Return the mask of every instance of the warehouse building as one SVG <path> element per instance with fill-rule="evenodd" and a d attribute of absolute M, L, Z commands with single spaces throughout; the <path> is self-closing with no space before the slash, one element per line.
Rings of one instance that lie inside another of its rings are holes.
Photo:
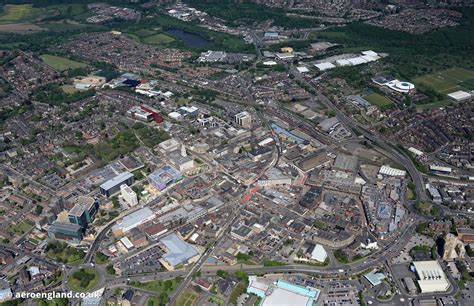
<path fill-rule="evenodd" d="M 417 281 L 421 291 L 421 293 L 425 293 L 444 292 L 448 290 L 450 286 L 445 274 L 437 260 L 433 260 L 431 261 L 417 261 L 413 262 L 413 268 L 418 278 Z"/>
<path fill-rule="evenodd" d="M 334 68 L 337 67 L 333 64 L 329 62 L 323 62 L 321 63 L 313 65 L 321 71 L 329 70 Z"/>
<path fill-rule="evenodd" d="M 149 208 L 145 207 L 127 216 L 125 216 L 122 220 L 117 222 L 117 224 L 112 227 L 112 231 L 114 235 L 119 236 L 124 234 L 137 227 L 154 219 L 156 214 Z"/>
<path fill-rule="evenodd" d="M 429 165 L 429 168 L 432 172 L 437 173 L 447 174 L 451 174 L 452 170 L 452 168 L 448 167 L 433 165 Z"/>
<path fill-rule="evenodd" d="M 160 239 L 160 244 L 161 248 L 166 252 L 159 261 L 166 269 L 170 271 L 174 270 L 177 266 L 190 264 L 196 262 L 199 258 L 200 254 L 192 245 L 184 241 L 174 233 L 172 233 Z"/>
<path fill-rule="evenodd" d="M 405 177 L 406 173 L 406 171 L 390 167 L 391 166 L 384 165 L 380 168 L 379 173 L 380 174 L 388 176 Z"/>
<path fill-rule="evenodd" d="M 247 288 L 247 292 L 258 296 L 261 300 L 259 306 L 285 305 L 300 306 L 315 305 L 320 294 L 320 290 L 310 287 L 305 287 L 293 284 L 284 280 L 278 280 L 270 284 L 263 281 L 259 281 L 256 276 L 249 276 L 249 284 Z"/>
<path fill-rule="evenodd" d="M 471 94 L 467 92 L 463 91 L 455 91 L 457 92 L 453 92 L 447 95 L 449 99 L 455 102 L 462 102 L 471 100 L 472 98 Z"/>

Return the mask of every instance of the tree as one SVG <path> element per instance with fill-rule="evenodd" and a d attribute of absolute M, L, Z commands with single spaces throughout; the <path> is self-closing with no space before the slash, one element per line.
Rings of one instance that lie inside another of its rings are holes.
<path fill-rule="evenodd" d="M 35 213 L 37 216 L 41 215 L 41 214 L 43 210 L 43 206 L 39 205 L 38 204 L 35 208 Z"/>
<path fill-rule="evenodd" d="M 173 284 L 174 283 L 170 280 L 166 280 L 166 282 L 165 280 L 163 284 L 164 286 L 166 291 L 170 290 L 172 288 Z"/>
<path fill-rule="evenodd" d="M 161 305 L 167 305 L 169 301 L 169 297 L 167 292 L 162 292 L 159 297 L 160 306 Z"/>
<path fill-rule="evenodd" d="M 218 270 L 216 273 L 216 275 L 222 278 L 227 278 L 228 274 L 227 272 L 222 270 Z"/>
<path fill-rule="evenodd" d="M 118 198 L 118 196 L 114 196 L 113 198 L 112 196 L 112 201 L 114 209 L 115 208 L 120 208 L 120 204 Z"/>

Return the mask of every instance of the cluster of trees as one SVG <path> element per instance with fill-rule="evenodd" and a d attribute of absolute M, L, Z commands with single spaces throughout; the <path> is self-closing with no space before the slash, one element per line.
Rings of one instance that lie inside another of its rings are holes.
<path fill-rule="evenodd" d="M 0 113 L 0 127 L 2 127 L 8 119 L 15 117 L 24 113 L 27 111 L 27 107 L 23 106 L 15 106 L 17 107 L 9 108 L 4 108 Z"/>
<path fill-rule="evenodd" d="M 145 125 L 142 123 L 135 123 L 132 127 L 135 131 L 140 140 L 147 146 L 149 147 L 153 147 L 164 141 L 169 139 L 170 138 L 169 134 L 165 131 L 160 129 L 156 129 L 150 128 Z"/>
<path fill-rule="evenodd" d="M 115 137 L 111 139 L 107 139 L 101 142 L 94 146 L 94 152 L 98 158 L 106 162 L 110 162 L 119 156 L 130 152 L 139 147 L 139 143 L 132 130 L 128 129 L 119 133 Z"/>
<path fill-rule="evenodd" d="M 218 93 L 210 89 L 203 89 L 195 87 L 191 92 L 191 94 L 194 98 L 194 99 L 204 103 L 209 102 L 211 102 L 217 97 Z"/>
<path fill-rule="evenodd" d="M 315 19 L 311 19 L 287 16 L 286 11 L 280 8 L 274 8 L 263 5 L 250 2 L 246 2 L 231 0 L 209 0 L 205 1 L 195 0 L 186 0 L 190 5 L 200 10 L 205 11 L 212 16 L 218 17 L 224 19 L 229 26 L 235 26 L 252 24 L 264 22 L 268 20 L 272 20 L 274 25 L 280 26 L 286 28 L 309 28 L 317 26 L 319 22 Z"/>
<path fill-rule="evenodd" d="M 101 252 L 96 252 L 96 260 L 98 264 L 102 264 L 107 262 L 109 259 L 110 258 L 103 253 Z"/>
<path fill-rule="evenodd" d="M 50 84 L 38 90 L 33 94 L 32 98 L 37 101 L 53 105 L 60 105 L 64 103 L 69 104 L 74 102 L 79 101 L 92 96 L 96 93 L 94 89 L 92 89 L 85 91 L 80 91 L 72 93 L 68 93 L 64 92 L 60 85 L 54 84 Z"/>
<path fill-rule="evenodd" d="M 73 273 L 72 278 L 78 281 L 81 288 L 87 288 L 92 280 L 94 280 L 95 276 L 95 274 L 87 271 L 83 268 L 80 269 Z"/>
<path fill-rule="evenodd" d="M 115 269 L 113 268 L 113 264 L 109 264 L 108 266 L 107 264 L 106 270 L 107 274 L 111 275 L 115 275 Z"/>
<path fill-rule="evenodd" d="M 342 263 L 346 264 L 350 262 L 350 261 L 347 254 L 341 249 L 336 249 L 338 250 L 334 251 L 334 255 L 339 262 Z"/>
<path fill-rule="evenodd" d="M 69 263 L 75 262 L 84 258 L 86 254 L 81 250 L 76 249 L 69 246 L 64 242 L 56 241 L 51 241 L 47 246 L 45 250 L 48 255 L 53 258 L 58 262 Z"/>
<path fill-rule="evenodd" d="M 4 79 L 0 77 L 0 98 L 6 97 L 11 90 L 12 88 L 9 84 L 9 83 L 4 80 Z"/>
<path fill-rule="evenodd" d="M 75 154 L 80 157 L 84 157 L 90 154 L 93 154 L 101 160 L 105 162 L 109 162 L 117 158 L 122 155 L 127 154 L 131 152 L 140 146 L 140 141 L 144 143 L 146 146 L 153 147 L 162 142 L 170 138 L 169 134 L 162 130 L 149 128 L 141 123 L 136 123 L 130 128 L 128 128 L 120 132 L 111 139 L 106 139 L 95 145 L 87 144 L 80 144 L 68 143 L 64 144 L 63 148 L 66 152 Z"/>

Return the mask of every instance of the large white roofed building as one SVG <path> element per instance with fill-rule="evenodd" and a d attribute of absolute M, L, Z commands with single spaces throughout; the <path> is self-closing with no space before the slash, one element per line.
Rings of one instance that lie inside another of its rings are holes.
<path fill-rule="evenodd" d="M 120 221 L 117 222 L 112 228 L 112 232 L 118 236 L 123 234 L 140 225 L 150 221 L 154 219 L 156 215 L 149 207 L 145 207 L 141 209 L 126 216 Z"/>
<path fill-rule="evenodd" d="M 333 64 L 329 62 L 322 62 L 324 63 L 314 64 L 316 65 L 313 65 L 321 71 L 323 71 L 335 68 L 336 66 Z"/>
<path fill-rule="evenodd" d="M 311 258 L 319 262 L 325 262 L 328 256 L 327 252 L 326 251 L 322 245 L 318 244 L 316 244 L 311 254 Z"/>
<path fill-rule="evenodd" d="M 379 174 L 390 176 L 398 176 L 403 177 L 406 175 L 406 171 L 390 167 L 390 166 L 383 165 L 380 169 L 379 172 Z"/>
<path fill-rule="evenodd" d="M 257 295 L 261 299 L 259 306 L 281 306 L 283 305 L 300 306 L 316 305 L 316 302 L 320 294 L 320 290 L 310 287 L 305 287 L 293 284 L 284 280 L 278 280 L 270 284 L 268 284 L 258 280 L 256 276 L 249 276 L 249 285 L 246 292 Z"/>
<path fill-rule="evenodd" d="M 184 265 L 197 261 L 200 255 L 198 251 L 190 244 L 182 240 L 179 236 L 174 233 L 172 233 L 160 239 L 160 244 L 166 253 L 162 257 L 159 262 L 168 270 L 174 270 L 175 266 Z"/>
<path fill-rule="evenodd" d="M 445 274 L 437 260 L 431 261 L 417 261 L 413 262 L 413 265 L 418 278 L 418 283 L 422 294 L 423 293 L 444 292 L 448 290 L 450 286 Z"/>
<path fill-rule="evenodd" d="M 450 99 L 456 102 L 461 102 L 471 100 L 472 98 L 471 94 L 467 92 L 463 91 L 455 91 L 457 92 L 453 92 L 447 95 L 449 99 Z"/>

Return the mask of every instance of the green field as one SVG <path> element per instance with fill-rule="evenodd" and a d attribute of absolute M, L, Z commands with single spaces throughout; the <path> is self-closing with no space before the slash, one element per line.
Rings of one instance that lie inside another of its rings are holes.
<path fill-rule="evenodd" d="M 372 104 L 377 106 L 382 109 L 385 109 L 391 107 L 393 104 L 393 102 L 387 98 L 377 93 L 374 93 L 363 97 Z"/>
<path fill-rule="evenodd" d="M 34 8 L 32 4 L 25 4 L 21 5 L 5 5 L 3 8 L 3 13 L 0 14 L 0 23 L 14 23 L 24 21 L 30 21 L 41 16 L 44 11 L 44 9 Z"/>
<path fill-rule="evenodd" d="M 75 20 L 76 18 L 77 17 L 82 17 L 83 14 L 85 18 L 86 17 L 90 15 L 91 15 L 88 11 L 86 6 L 87 5 L 78 3 L 74 3 L 72 4 L 66 4 L 52 5 L 47 7 L 48 10 L 53 10 L 57 13 L 61 14 L 64 18 L 70 18 L 74 17 Z"/>
<path fill-rule="evenodd" d="M 466 89 L 473 90 L 474 90 L 474 79 L 469 79 L 471 80 L 467 80 L 460 83 L 461 86 Z"/>
<path fill-rule="evenodd" d="M 149 36 L 143 39 L 143 42 L 150 44 L 154 44 L 157 45 L 162 44 L 166 44 L 174 41 L 174 38 L 162 33 L 161 33 L 150 36 Z"/>
<path fill-rule="evenodd" d="M 27 31 L 23 29 L 28 25 L 31 29 L 34 25 L 40 29 L 37 25 L 28 23 L 28 22 L 39 21 L 48 17 L 54 17 L 55 20 L 62 20 L 60 19 L 80 21 L 83 20 L 91 15 L 85 4 L 74 3 L 72 4 L 64 4 L 52 5 L 45 7 L 35 7 L 31 4 L 12 5 L 10 4 L 3 6 L 3 10 L 0 9 L 0 24 L 8 25 L 12 24 L 12 27 L 20 28 L 15 31 L 17 31 Z M 64 28 L 55 24 L 55 28 L 51 29 L 54 31 Z M 15 29 L 10 30 L 10 28 L 4 28 L 3 31 L 14 31 Z"/>
<path fill-rule="evenodd" d="M 199 297 L 200 296 L 193 291 L 189 289 L 184 292 L 184 293 L 180 295 L 178 300 L 177 305 L 190 306 L 194 305 L 194 304 L 197 300 Z"/>
<path fill-rule="evenodd" d="M 58 71 L 64 71 L 69 69 L 84 68 L 88 67 L 88 65 L 83 63 L 71 60 L 63 57 L 48 54 L 44 54 L 40 56 L 40 57 L 44 63 L 48 65 L 54 69 Z"/>
<path fill-rule="evenodd" d="M 162 294 L 162 293 L 166 293 L 168 294 L 172 292 L 176 289 L 179 284 L 179 280 L 175 279 L 170 279 L 172 280 L 160 281 L 160 280 L 145 282 L 141 282 L 133 281 L 129 282 L 130 286 L 150 291 L 153 291 Z"/>
<path fill-rule="evenodd" d="M 171 43 L 171 42 L 175 41 L 175 39 L 168 35 L 163 33 L 158 30 L 146 29 L 138 29 L 127 32 L 125 34 L 138 42 L 154 45 L 158 45 Z"/>
<path fill-rule="evenodd" d="M 451 104 L 452 103 L 448 100 L 439 100 L 437 101 L 432 103 L 422 104 L 417 104 L 416 107 L 419 110 L 428 110 L 442 108 L 446 106 Z"/>
<path fill-rule="evenodd" d="M 7 229 L 8 232 L 13 235 L 22 235 L 28 231 L 33 225 L 34 224 L 30 221 L 26 220 L 19 223 L 12 225 L 10 225 Z"/>
<path fill-rule="evenodd" d="M 474 72 L 466 69 L 460 68 L 450 68 L 452 69 L 443 70 L 438 72 L 425 75 L 414 79 L 415 84 L 418 84 L 432 89 L 437 92 L 441 94 L 448 94 L 455 91 L 465 89 L 469 89 L 474 87 Z"/>
<path fill-rule="evenodd" d="M 212 302 L 218 305 L 223 306 L 225 305 L 225 301 L 215 296 L 212 296 L 211 298 Z"/>
<path fill-rule="evenodd" d="M 79 91 L 80 90 L 77 90 L 73 85 L 67 84 L 65 84 L 61 86 L 61 88 L 65 93 L 69 94 L 73 94 Z"/>

